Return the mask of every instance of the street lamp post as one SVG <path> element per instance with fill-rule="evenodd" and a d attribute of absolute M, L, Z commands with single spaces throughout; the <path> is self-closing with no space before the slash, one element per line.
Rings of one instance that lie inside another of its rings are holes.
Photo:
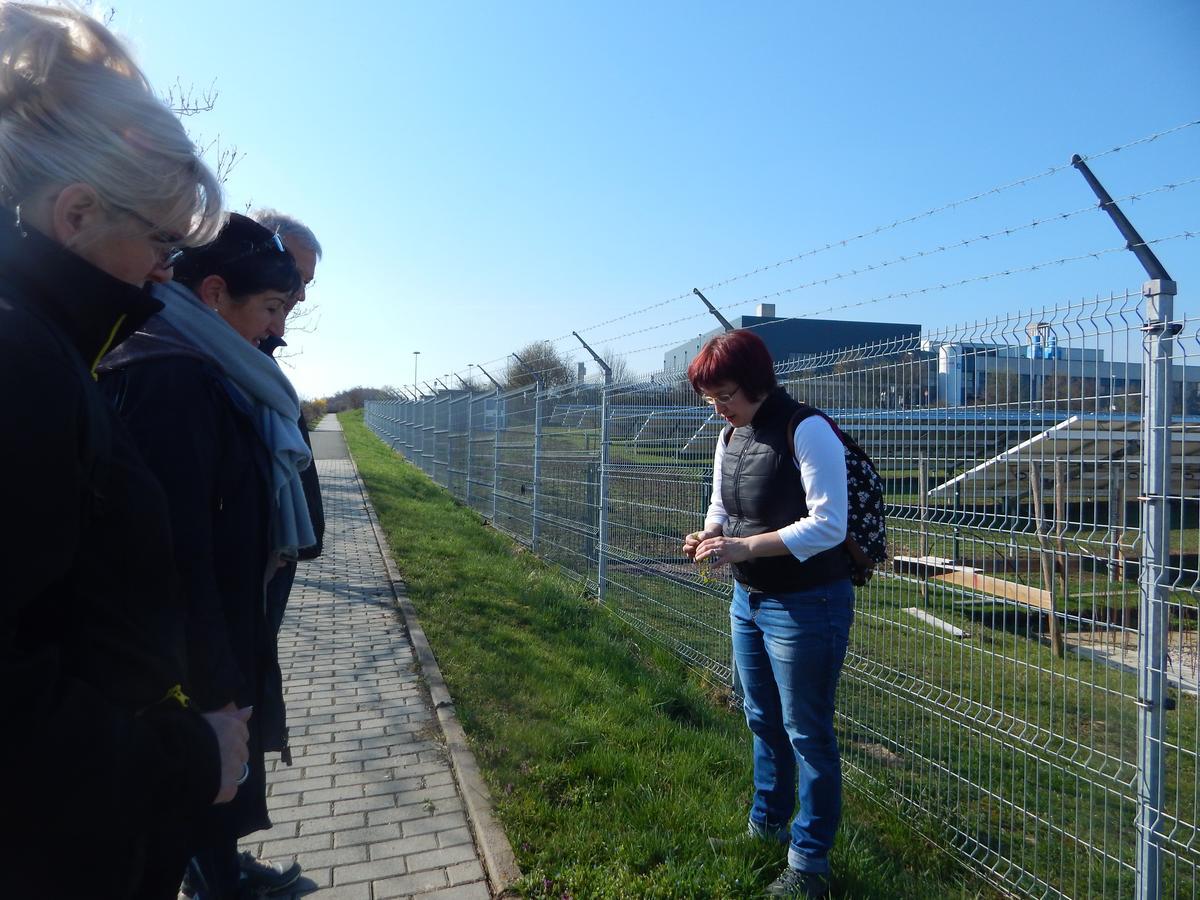
<path fill-rule="evenodd" d="M 414 361 L 414 371 L 413 384 L 416 385 L 418 384 L 418 358 L 421 352 L 419 350 L 413 351 Z"/>

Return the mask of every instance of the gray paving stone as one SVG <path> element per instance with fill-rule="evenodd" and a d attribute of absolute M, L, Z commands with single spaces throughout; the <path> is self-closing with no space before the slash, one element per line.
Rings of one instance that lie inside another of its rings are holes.
<path fill-rule="evenodd" d="M 282 783 L 288 781 L 301 780 L 304 776 L 304 771 L 302 766 L 294 765 L 290 767 L 268 759 L 265 767 L 270 776 L 268 781 L 272 783 Z"/>
<path fill-rule="evenodd" d="M 331 776 L 323 777 L 308 777 L 297 779 L 278 781 L 274 779 L 268 779 L 269 794 L 273 796 L 308 791 L 313 791 L 323 788 L 333 788 L 333 780 Z"/>
<path fill-rule="evenodd" d="M 477 882 L 469 885 L 460 885 L 442 889 L 414 894 L 414 898 L 418 897 L 422 900 L 487 900 L 492 896 L 485 882 Z"/>
<path fill-rule="evenodd" d="M 379 762 L 383 761 L 385 767 L 390 766 L 390 754 L 386 748 L 362 748 L 360 741 L 359 748 L 334 754 L 334 758 L 339 762 L 354 761 L 364 761 L 364 769 L 377 768 L 381 767 Z"/>
<path fill-rule="evenodd" d="M 264 842 L 261 849 L 262 853 L 268 857 L 298 855 L 310 850 L 318 850 L 329 849 L 332 845 L 332 838 L 330 833 L 322 834 L 318 833 L 293 838 Z"/>
<path fill-rule="evenodd" d="M 357 812 L 336 816 L 331 815 L 299 822 L 299 834 L 302 835 L 337 831 L 345 829 L 353 829 L 365 826 L 366 822 L 366 813 Z"/>
<path fill-rule="evenodd" d="M 272 805 L 271 798 L 268 798 L 269 813 L 273 823 L 292 821 L 302 822 L 322 819 L 330 816 L 332 807 L 330 803 L 305 806 L 276 807 Z"/>
<path fill-rule="evenodd" d="M 427 833 L 466 827 L 467 823 L 465 815 L 461 813 L 433 816 L 423 819 L 409 820 L 402 823 L 405 836 Z"/>
<path fill-rule="evenodd" d="M 361 828 L 339 831 L 334 834 L 334 846 L 339 847 L 366 844 L 396 840 L 401 837 L 401 829 L 399 823 L 388 823 L 369 826 Z"/>
<path fill-rule="evenodd" d="M 300 858 L 306 873 L 310 867 L 335 867 L 368 861 L 368 851 L 365 845 L 338 847 L 326 850 L 304 852 Z"/>
<path fill-rule="evenodd" d="M 361 884 L 346 885 L 329 888 L 323 888 L 317 893 L 321 900 L 372 900 L 370 884 Z"/>
<path fill-rule="evenodd" d="M 387 900 L 393 898 L 424 894 L 447 886 L 448 880 L 444 871 L 435 869 L 401 877 L 382 880 L 373 885 L 376 900 Z"/>
<path fill-rule="evenodd" d="M 261 842 L 293 838 L 298 835 L 299 820 L 274 822 L 272 828 L 264 831 L 255 832 L 251 837 L 255 840 Z"/>
<path fill-rule="evenodd" d="M 403 856 L 438 848 L 437 835 L 430 833 L 391 841 L 377 842 L 370 845 L 369 850 L 372 859 L 381 859 L 396 856 Z"/>
<path fill-rule="evenodd" d="M 391 781 L 395 780 L 392 774 L 392 770 L 385 769 L 381 770 L 363 771 L 333 777 L 335 786 L 358 785 Z"/>
<path fill-rule="evenodd" d="M 336 867 L 333 871 L 334 884 L 342 884 L 360 881 L 376 881 L 404 874 L 408 871 L 404 856 L 395 856 L 353 865 Z"/>
<path fill-rule="evenodd" d="M 469 860 L 447 868 L 446 873 L 451 885 L 459 885 L 484 880 L 485 877 L 482 866 L 477 860 Z"/>
<path fill-rule="evenodd" d="M 327 520 L 324 555 L 300 566 L 280 638 L 280 661 L 284 676 L 294 765 L 287 767 L 273 757 L 267 764 L 272 829 L 249 836 L 241 845 L 267 858 L 296 855 L 306 871 L 294 897 L 313 893 L 322 900 L 380 900 L 416 896 L 471 900 L 490 896 L 433 711 L 429 706 L 409 638 L 394 608 L 390 584 L 350 462 L 343 459 L 318 460 Z"/>
<path fill-rule="evenodd" d="M 410 855 L 405 858 L 409 870 L 414 872 L 429 869 L 435 869 L 444 870 L 453 865 L 464 861 L 476 859 L 476 851 L 472 845 L 458 845 L 453 847 L 441 848 Z"/>
<path fill-rule="evenodd" d="M 362 772 L 361 762 L 350 761 L 310 767 L 306 771 L 306 777 L 311 778 L 329 777 L 334 778 L 340 775 Z"/>
<path fill-rule="evenodd" d="M 395 806 L 394 799 L 391 795 L 364 797 L 356 799 L 334 802 L 334 810 L 337 815 L 348 812 L 367 811 L 391 808 Z"/>
<path fill-rule="evenodd" d="M 438 843 L 440 847 L 447 847 L 462 844 L 473 844 L 473 838 L 468 827 L 445 831 L 440 831 L 436 833 Z"/>
<path fill-rule="evenodd" d="M 355 799 L 363 796 L 362 786 L 352 785 L 338 787 L 330 787 L 312 790 L 304 792 L 304 803 L 315 803 L 325 801 L 335 802 Z"/>

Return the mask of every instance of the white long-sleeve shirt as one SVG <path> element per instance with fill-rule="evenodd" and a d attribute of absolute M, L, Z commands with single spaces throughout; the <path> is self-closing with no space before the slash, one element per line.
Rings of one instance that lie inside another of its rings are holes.
<path fill-rule="evenodd" d="M 845 539 L 848 519 L 847 474 L 843 443 L 822 416 L 813 415 L 800 422 L 794 434 L 795 462 L 800 472 L 809 514 L 780 529 L 778 534 L 792 555 L 802 562 L 818 553 L 841 544 Z M 729 518 L 721 497 L 722 463 L 726 448 L 723 431 L 717 440 L 713 471 L 713 487 L 704 528 L 723 527 Z"/>

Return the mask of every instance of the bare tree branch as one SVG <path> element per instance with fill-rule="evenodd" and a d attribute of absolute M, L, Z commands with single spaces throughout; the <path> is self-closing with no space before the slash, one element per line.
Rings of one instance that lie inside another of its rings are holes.
<path fill-rule="evenodd" d="M 215 79 L 203 92 L 192 85 L 184 86 L 180 77 L 165 91 L 161 98 L 166 105 L 181 118 L 203 114 L 213 110 L 219 97 Z"/>

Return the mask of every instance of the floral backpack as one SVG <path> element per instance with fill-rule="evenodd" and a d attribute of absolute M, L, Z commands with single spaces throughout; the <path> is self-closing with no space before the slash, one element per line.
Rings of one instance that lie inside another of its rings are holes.
<path fill-rule="evenodd" d="M 851 560 L 851 582 L 857 586 L 865 586 L 872 577 L 876 565 L 887 559 L 887 543 L 883 483 L 872 460 L 853 438 L 842 432 L 834 420 L 820 410 L 807 404 L 801 404 L 789 423 L 788 434 L 792 436 L 792 447 L 796 427 L 805 419 L 813 415 L 819 416 L 827 422 L 841 441 L 845 451 L 848 485 L 848 513 L 847 536 L 843 544 Z"/>

